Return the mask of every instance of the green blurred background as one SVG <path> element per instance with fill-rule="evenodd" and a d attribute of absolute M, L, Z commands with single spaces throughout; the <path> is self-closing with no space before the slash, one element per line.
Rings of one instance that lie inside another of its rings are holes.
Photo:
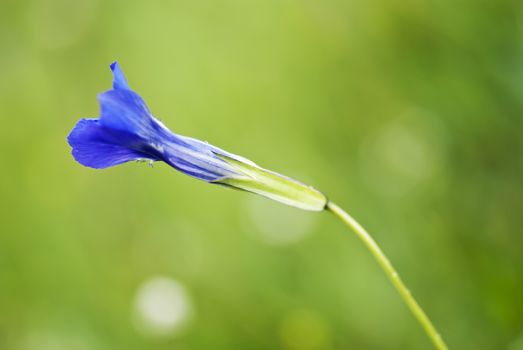
<path fill-rule="evenodd" d="M 98 172 L 73 162 L 65 137 L 79 118 L 98 116 L 97 94 L 111 87 L 110 62 L 118 59 L 132 87 L 144 97 L 153 112 L 175 132 L 203 139 L 272 169 L 316 186 L 362 222 L 379 242 L 453 349 L 523 349 L 523 3 L 519 1 L 382 0 L 360 1 L 324 0 L 198 1 L 2 0 L 0 7 L 0 212 L 0 349 L 32 350 L 159 349 L 430 349 L 429 341 L 363 245 L 329 214 L 302 212 L 261 198 L 196 181 L 160 163 L 153 168 L 135 162 Z"/>

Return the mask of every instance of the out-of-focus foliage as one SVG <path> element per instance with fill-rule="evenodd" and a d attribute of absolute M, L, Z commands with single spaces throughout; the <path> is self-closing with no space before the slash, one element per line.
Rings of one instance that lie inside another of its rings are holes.
<path fill-rule="evenodd" d="M 102 171 L 84 168 L 73 161 L 65 137 L 78 118 L 99 115 L 95 95 L 110 87 L 109 63 L 119 59 L 132 87 L 145 98 L 153 112 L 177 133 L 199 137 L 272 169 L 312 184 L 348 210 L 373 233 L 453 349 L 523 349 L 523 3 L 519 1 L 436 0 L 306 1 L 199 1 L 3 0 L 0 5 L 0 225 L 0 349 L 30 350 L 165 349 L 429 349 L 429 341 L 361 243 L 329 214 L 301 212 L 263 199 L 196 181 L 161 164 L 154 167 L 133 163 Z"/>

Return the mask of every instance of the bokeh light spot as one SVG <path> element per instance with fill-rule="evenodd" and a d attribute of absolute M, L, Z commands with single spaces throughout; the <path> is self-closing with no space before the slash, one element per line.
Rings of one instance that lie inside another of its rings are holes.
<path fill-rule="evenodd" d="M 295 310 L 286 315 L 281 324 L 280 333 L 282 341 L 286 349 L 293 350 L 308 350 L 325 348 L 329 341 L 329 333 L 328 326 L 320 316 L 309 310 Z"/>
<path fill-rule="evenodd" d="M 163 337 L 176 334 L 183 329 L 192 312 L 192 308 L 187 291 L 182 284 L 170 278 L 164 277 L 154 277 L 144 283 L 138 290 L 135 301 L 135 323 L 139 331 L 146 336 Z"/>
<path fill-rule="evenodd" d="M 441 146 L 439 141 L 442 137 L 442 129 L 438 121 L 425 111 L 420 109 L 413 109 L 391 122 L 386 124 L 369 136 L 361 146 L 360 158 L 363 178 L 373 190 L 382 195 L 394 197 L 402 196 L 424 183 L 431 178 L 440 165 L 441 161 Z"/>

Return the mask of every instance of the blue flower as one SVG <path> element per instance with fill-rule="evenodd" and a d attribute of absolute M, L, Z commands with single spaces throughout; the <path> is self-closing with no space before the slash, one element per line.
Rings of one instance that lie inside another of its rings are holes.
<path fill-rule="evenodd" d="M 161 161 L 190 176 L 207 182 L 220 184 L 257 193 L 284 203 L 309 210 L 321 210 L 325 207 L 326 199 L 321 193 L 307 186 L 283 176 L 261 168 L 245 158 L 235 155 L 196 139 L 173 133 L 161 122 L 152 115 L 142 98 L 130 88 L 124 75 L 116 61 L 110 66 L 113 73 L 113 89 L 98 95 L 100 107 L 100 119 L 81 119 L 68 136 L 68 142 L 73 149 L 72 154 L 76 161 L 87 167 L 102 169 L 133 160 Z"/>

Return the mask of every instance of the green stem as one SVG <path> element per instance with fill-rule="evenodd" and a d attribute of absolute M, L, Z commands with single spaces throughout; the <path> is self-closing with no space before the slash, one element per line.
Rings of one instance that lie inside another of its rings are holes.
<path fill-rule="evenodd" d="M 401 280 L 397 272 L 375 241 L 361 225 L 347 213 L 335 204 L 331 202 L 327 202 L 326 209 L 330 211 L 346 224 L 350 228 L 355 232 L 371 252 L 377 261 L 399 293 L 413 314 L 421 325 L 437 350 L 448 350 L 447 346 L 434 326 L 423 310 L 416 301 L 409 290 Z"/>

